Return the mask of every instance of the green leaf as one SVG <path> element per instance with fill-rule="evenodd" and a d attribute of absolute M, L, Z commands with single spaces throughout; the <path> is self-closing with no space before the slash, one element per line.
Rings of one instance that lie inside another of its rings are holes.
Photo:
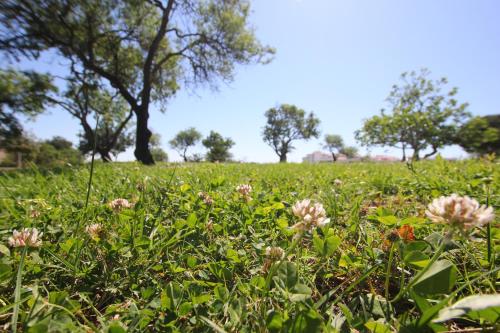
<path fill-rule="evenodd" d="M 188 226 L 188 227 L 193 228 L 195 227 L 198 219 L 195 213 L 192 213 L 187 217 L 186 222 Z"/>
<path fill-rule="evenodd" d="M 280 332 L 283 326 L 283 321 L 284 321 L 282 316 L 281 313 L 277 312 L 273 310 L 273 311 L 269 312 L 269 313 L 266 318 L 266 325 L 268 330 L 272 333 L 276 332 Z"/>
<path fill-rule="evenodd" d="M 299 283 L 293 287 L 292 292 L 289 296 L 290 301 L 294 302 L 298 302 L 303 301 L 311 297 L 312 291 L 309 287 L 303 284 Z"/>
<path fill-rule="evenodd" d="M 427 264 L 429 261 L 429 256 L 426 255 L 420 251 L 413 251 L 408 253 L 407 253 L 404 258 L 404 262 L 407 264 L 419 267 L 419 268 L 423 268 L 428 265 Z"/>
<path fill-rule="evenodd" d="M 322 320 L 319 314 L 313 309 L 309 309 L 303 311 L 297 315 L 297 317 L 293 320 L 292 325 L 290 331 L 293 332 L 306 332 L 310 333 L 317 332 L 322 332 L 323 330 L 322 324 Z"/>
<path fill-rule="evenodd" d="M 452 289 L 456 282 L 457 270 L 454 264 L 447 260 L 442 260 L 434 263 L 429 269 L 416 283 L 413 287 L 414 291 L 422 295 L 432 295 L 448 293 Z"/>
<path fill-rule="evenodd" d="M 398 223 L 398 219 L 396 216 L 390 215 L 388 216 L 381 216 L 377 217 L 377 221 L 378 221 L 383 224 L 389 226 L 393 226 L 397 224 Z"/>
<path fill-rule="evenodd" d="M 291 262 L 285 261 L 286 262 L 281 262 L 274 278 L 277 282 L 282 288 L 291 290 L 298 282 L 298 276 L 297 269 L 295 264 Z"/>
<path fill-rule="evenodd" d="M 390 326 L 384 323 L 375 321 L 370 321 L 364 324 L 364 325 L 370 332 L 377 333 L 390 333 L 392 332 Z"/>
<path fill-rule="evenodd" d="M 317 234 L 313 236 L 313 243 L 316 251 L 322 256 L 327 257 L 333 255 L 333 254 L 337 249 L 341 243 L 341 239 L 338 236 L 330 234 L 323 239 Z"/>
<path fill-rule="evenodd" d="M 454 318 L 462 317 L 466 315 L 474 319 L 484 319 L 491 323 L 494 323 L 500 319 L 500 294 L 493 294 L 491 295 L 474 295 L 463 298 L 451 306 L 442 309 L 439 313 L 438 318 L 432 321 L 438 323 L 447 321 Z"/>

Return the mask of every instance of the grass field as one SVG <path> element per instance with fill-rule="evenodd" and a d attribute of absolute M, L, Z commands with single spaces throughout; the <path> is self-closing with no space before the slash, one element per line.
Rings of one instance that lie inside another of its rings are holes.
<path fill-rule="evenodd" d="M 149 167 L 132 164 L 96 164 L 87 204 L 89 167 L 44 171 L 33 169 L 0 174 L 0 329 L 28 332 L 170 332 L 268 332 L 393 332 L 426 332 L 472 328 L 498 329 L 500 313 L 499 288 L 499 238 L 498 218 L 488 226 L 473 228 L 463 233 L 444 224 L 433 223 L 424 212 L 434 198 L 455 193 L 469 196 L 498 210 L 500 203 L 500 164 L 486 160 L 452 162 L 439 160 L 408 165 L 400 163 L 388 164 L 257 165 L 251 164 L 165 164 Z M 324 226 L 302 232 L 289 228 L 302 220 L 291 210 L 295 203 L 304 199 L 323 204 L 328 222 Z M 9 236 L 25 227 L 36 228 L 42 233 L 41 245 L 9 247 Z M 481 295 L 465 299 L 466 307 L 448 308 L 457 301 L 471 295 Z M 251 184 L 251 192 L 235 190 L 241 184 Z M 128 199 L 130 207 L 124 202 L 111 202 L 118 198 Z"/>

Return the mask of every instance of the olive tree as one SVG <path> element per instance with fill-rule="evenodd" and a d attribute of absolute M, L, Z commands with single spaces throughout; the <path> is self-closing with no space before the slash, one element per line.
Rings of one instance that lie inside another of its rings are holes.
<path fill-rule="evenodd" d="M 403 151 L 403 160 L 406 160 L 406 149 L 413 149 L 412 159 L 417 160 L 422 157 L 427 158 L 437 153 L 439 148 L 454 143 L 458 131 L 463 122 L 468 119 L 467 103 L 459 103 L 455 98 L 458 88 L 453 88 L 443 92 L 448 82 L 446 78 L 432 80 L 428 78 L 430 71 L 423 69 L 418 73 L 414 71 L 401 74 L 401 85 L 394 85 L 387 99 L 391 109 L 389 114 L 382 110 L 381 114 L 368 119 L 364 123 L 362 129 L 356 132 L 356 138 L 362 144 L 368 146 L 378 145 L 398 148 Z M 420 154 L 429 149 L 431 151 L 423 155 Z"/>
<path fill-rule="evenodd" d="M 185 162 L 189 161 L 189 157 L 187 154 L 187 150 L 191 147 L 195 146 L 201 139 L 202 137 L 201 133 L 197 131 L 194 127 L 192 127 L 185 130 L 179 132 L 169 143 L 171 147 L 179 153 Z"/>
<path fill-rule="evenodd" d="M 262 133 L 264 142 L 270 145 L 279 157 L 280 162 L 286 162 L 288 153 L 294 149 L 292 142 L 298 140 L 307 140 L 313 137 L 319 137 L 319 120 L 312 112 L 306 115 L 305 111 L 293 105 L 283 104 L 278 107 L 269 109 L 265 114 L 267 121 Z"/>
<path fill-rule="evenodd" d="M 146 165 L 154 163 L 149 147 L 151 132 L 148 127 L 151 105 L 155 103 L 163 105 L 182 85 L 217 84 L 218 80 L 231 81 L 236 64 L 266 63 L 273 50 L 263 45 L 257 40 L 249 23 L 250 3 L 245 0 L 163 0 L 147 1 L 125 0 L 2 0 L 0 4 L 0 49 L 6 51 L 16 59 L 23 57 L 35 59 L 44 51 L 51 50 L 71 63 L 74 71 L 89 70 L 108 86 L 116 90 L 129 105 L 135 116 L 136 124 L 134 153 L 137 159 Z"/>

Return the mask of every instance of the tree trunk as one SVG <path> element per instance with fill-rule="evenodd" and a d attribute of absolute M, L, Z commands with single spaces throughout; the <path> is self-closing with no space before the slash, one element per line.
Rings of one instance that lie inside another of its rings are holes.
<path fill-rule="evenodd" d="M 403 153 L 401 162 L 405 162 L 406 160 L 406 147 L 404 144 L 402 147 L 402 151 Z"/>
<path fill-rule="evenodd" d="M 100 150 L 99 153 L 103 162 L 107 163 L 112 161 L 111 154 L 110 156 L 110 151 L 108 151 Z"/>
<path fill-rule="evenodd" d="M 418 161 L 420 159 L 419 154 L 419 150 L 414 150 L 412 158 L 413 161 Z"/>
<path fill-rule="evenodd" d="M 280 163 L 286 163 L 287 161 L 287 157 L 286 153 L 279 155 L 280 159 Z"/>
<path fill-rule="evenodd" d="M 147 109 L 143 107 L 136 111 L 137 124 L 136 127 L 136 146 L 134 154 L 138 161 L 146 165 L 153 165 L 154 161 L 149 148 L 149 142 L 152 132 L 148 128 L 148 121 L 149 115 Z"/>
<path fill-rule="evenodd" d="M 332 154 L 331 152 L 333 160 L 332 163 L 333 163 L 337 161 L 337 157 L 336 157 L 335 153 L 332 152 Z"/>

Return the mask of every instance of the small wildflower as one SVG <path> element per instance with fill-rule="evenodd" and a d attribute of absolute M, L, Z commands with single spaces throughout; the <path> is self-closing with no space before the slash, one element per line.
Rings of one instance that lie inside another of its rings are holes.
<path fill-rule="evenodd" d="M 214 226 L 214 223 L 212 218 L 209 218 L 206 224 L 206 227 L 208 231 L 212 231 Z"/>
<path fill-rule="evenodd" d="M 29 214 L 30 218 L 34 218 L 33 219 L 37 218 L 41 216 L 41 212 L 39 210 L 31 208 Z"/>
<path fill-rule="evenodd" d="M 263 273 L 267 273 L 272 265 L 274 263 L 283 259 L 285 255 L 285 251 L 280 247 L 267 247 L 265 252 L 266 258 L 263 265 L 262 270 Z"/>
<path fill-rule="evenodd" d="M 86 232 L 90 235 L 91 238 L 98 238 L 103 229 L 102 225 L 97 223 L 92 223 L 94 224 L 91 224 L 85 228 Z"/>
<path fill-rule="evenodd" d="M 335 179 L 334 181 L 334 185 L 336 186 L 340 186 L 344 183 L 339 179 Z"/>
<path fill-rule="evenodd" d="M 9 245 L 13 247 L 40 247 L 42 244 L 41 236 L 44 234 L 39 232 L 36 228 L 25 228 L 20 232 L 16 230 L 13 231 L 13 235 L 9 239 Z"/>
<path fill-rule="evenodd" d="M 491 222 L 495 216 L 492 207 L 482 206 L 474 199 L 467 196 L 461 197 L 456 194 L 452 194 L 451 196 L 434 199 L 432 203 L 428 205 L 428 208 L 425 213 L 429 219 L 436 223 L 447 223 L 452 227 L 456 227 L 463 231 L 470 229 L 476 226 L 479 227 L 483 226 Z"/>
<path fill-rule="evenodd" d="M 276 261 L 281 260 L 284 258 L 285 252 L 281 247 L 267 247 L 266 250 L 266 257 L 271 260 Z"/>
<path fill-rule="evenodd" d="M 236 187 L 236 191 L 247 201 L 251 201 L 250 193 L 252 192 L 252 186 L 248 184 L 241 184 Z"/>
<path fill-rule="evenodd" d="M 324 209 L 322 204 L 318 203 L 312 203 L 310 199 L 306 199 L 296 203 L 292 208 L 293 214 L 301 220 L 290 228 L 294 229 L 300 232 L 311 231 L 317 227 L 321 227 L 325 225 L 330 222 L 330 219 L 326 218 L 326 213 Z"/>
<path fill-rule="evenodd" d="M 414 229 L 412 226 L 408 225 L 402 225 L 398 230 L 398 234 L 400 238 L 406 242 L 414 241 L 415 239 L 414 233 Z"/>
<path fill-rule="evenodd" d="M 213 204 L 213 200 L 207 193 L 203 192 L 199 191 L 201 192 L 198 192 L 198 197 L 207 205 L 211 205 Z"/>
<path fill-rule="evenodd" d="M 109 207 L 115 212 L 120 212 L 122 209 L 129 208 L 133 207 L 133 204 L 128 201 L 127 199 L 119 198 L 117 199 L 115 199 L 109 203 Z"/>

